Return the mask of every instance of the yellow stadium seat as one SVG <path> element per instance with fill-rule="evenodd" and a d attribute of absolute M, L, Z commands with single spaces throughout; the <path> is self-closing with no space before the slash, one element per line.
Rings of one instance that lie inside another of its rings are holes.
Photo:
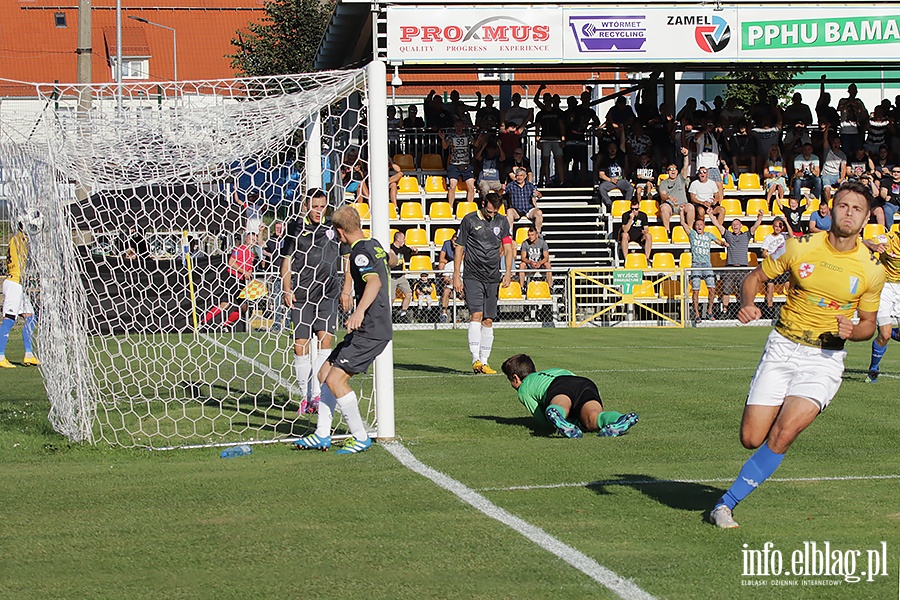
<path fill-rule="evenodd" d="M 657 298 L 653 283 L 645 280 L 640 284 L 634 286 L 632 293 L 635 298 L 644 299 L 653 299 Z"/>
<path fill-rule="evenodd" d="M 762 242 L 766 237 L 774 232 L 773 226 L 770 224 L 761 224 L 756 230 L 754 236 L 754 240 L 757 242 Z"/>
<path fill-rule="evenodd" d="M 747 216 L 755 217 L 761 209 L 764 215 L 770 215 L 767 202 L 765 198 L 751 198 L 747 200 L 747 208 L 746 212 Z"/>
<path fill-rule="evenodd" d="M 434 244 L 439 250 L 445 241 L 451 239 L 452 235 L 455 233 L 455 229 L 451 228 L 439 228 L 435 231 L 434 240 Z"/>
<path fill-rule="evenodd" d="M 811 197 L 808 202 L 807 214 L 811 214 L 813 212 L 817 211 L 821 202 L 821 200 L 817 198 Z"/>
<path fill-rule="evenodd" d="M 370 215 L 370 206 L 366 203 L 359 202 L 357 203 L 353 203 L 352 205 L 357 211 L 360 215 L 360 220 L 365 220 L 369 219 Z"/>
<path fill-rule="evenodd" d="M 671 240 L 673 244 L 689 244 L 689 239 L 688 235 L 681 226 L 677 226 L 672 228 L 672 240 Z"/>
<path fill-rule="evenodd" d="M 393 162 L 397 164 L 402 170 L 407 171 L 411 171 L 415 170 L 414 159 L 412 155 L 408 154 L 395 154 L 393 158 Z"/>
<path fill-rule="evenodd" d="M 709 291 L 705 279 L 701 279 L 699 292 L 699 296 L 701 299 L 709 296 Z"/>
<path fill-rule="evenodd" d="M 614 200 L 612 204 L 611 213 L 612 217 L 615 218 L 621 217 L 624 213 L 630 211 L 630 201 L 626 200 Z"/>
<path fill-rule="evenodd" d="M 396 206 L 392 203 L 388 204 L 389 219 L 396 220 L 398 219 L 398 215 Z"/>
<path fill-rule="evenodd" d="M 676 267 L 673 253 L 667 252 L 659 252 L 652 255 L 652 269 L 675 269 Z"/>
<path fill-rule="evenodd" d="M 521 287 L 518 281 L 512 281 L 507 288 L 500 287 L 499 294 L 499 300 L 522 300 L 523 296 Z"/>
<path fill-rule="evenodd" d="M 437 202 L 432 202 L 429 208 L 429 218 L 433 220 L 446 219 L 453 219 L 453 213 L 449 203 L 445 201 L 435 201 Z"/>
<path fill-rule="evenodd" d="M 423 220 L 424 218 L 422 206 L 421 202 L 415 201 L 410 202 L 405 202 L 401 205 L 400 216 L 402 220 Z"/>
<path fill-rule="evenodd" d="M 893 223 L 891 226 L 891 231 L 896 233 L 900 233 L 900 223 Z"/>
<path fill-rule="evenodd" d="M 741 191 L 751 190 L 761 190 L 763 189 L 761 185 L 759 175 L 756 173 L 743 173 L 739 175 L 738 186 Z"/>
<path fill-rule="evenodd" d="M 392 243 L 394 239 L 395 234 L 399 232 L 399 229 L 395 228 L 391 228 L 390 227 L 389 232 L 388 244 Z"/>
<path fill-rule="evenodd" d="M 727 191 L 736 191 L 737 189 L 734 178 L 733 176 L 728 178 L 728 181 L 723 184 L 723 189 Z"/>
<path fill-rule="evenodd" d="M 516 230 L 515 235 L 515 239 L 516 247 L 520 245 L 527 239 L 528 227 L 521 227 Z"/>
<path fill-rule="evenodd" d="M 506 209 L 504 205 L 502 203 L 498 210 L 498 214 L 499 214 L 502 216 L 506 216 Z"/>
<path fill-rule="evenodd" d="M 462 201 L 457 203 L 456 211 L 456 215 L 457 219 L 462 219 L 466 215 L 477 210 L 477 204 L 474 202 L 470 202 Z"/>
<path fill-rule="evenodd" d="M 707 225 L 705 228 L 705 232 L 711 233 L 712 234 L 718 239 L 722 239 L 722 235 L 717 227 L 716 227 L 712 225 Z"/>
<path fill-rule="evenodd" d="M 784 216 L 782 205 L 777 200 L 773 200 L 771 212 L 772 216 Z M 789 201 L 785 198 L 784 202 L 785 204 Z"/>
<path fill-rule="evenodd" d="M 426 194 L 442 194 L 446 195 L 448 190 L 447 189 L 445 177 L 432 175 L 426 178 L 425 189 Z"/>
<path fill-rule="evenodd" d="M 640 203 L 640 211 L 644 212 L 647 216 L 654 216 L 658 214 L 658 204 L 656 200 L 642 200 Z"/>
<path fill-rule="evenodd" d="M 371 237 L 371 232 L 369 229 L 365 228 L 363 228 L 362 231 L 364 235 L 367 239 Z"/>
<path fill-rule="evenodd" d="M 726 252 L 711 252 L 710 256 L 711 260 L 712 267 L 722 267 L 726 266 Z"/>
<path fill-rule="evenodd" d="M 722 200 L 721 204 L 725 211 L 727 217 L 741 217 L 744 213 L 740 200 L 733 198 L 727 198 Z"/>
<path fill-rule="evenodd" d="M 410 229 L 406 231 L 406 245 L 413 247 L 429 247 L 429 242 L 427 232 L 423 229 L 417 228 L 415 229 Z"/>
<path fill-rule="evenodd" d="M 400 178 L 398 185 L 398 194 L 417 194 L 420 192 L 417 178 L 412 176 L 405 176 Z"/>
<path fill-rule="evenodd" d="M 653 244 L 665 244 L 669 243 L 668 233 L 666 232 L 665 227 L 656 225 L 658 226 L 649 226 L 648 231 L 651 236 Z"/>
<path fill-rule="evenodd" d="M 667 179 L 668 179 L 668 177 L 667 173 L 662 173 L 658 175 L 657 184 L 657 188 L 661 182 Z"/>
<path fill-rule="evenodd" d="M 529 300 L 548 299 L 552 299 L 549 286 L 546 281 L 530 281 L 527 286 L 527 291 L 526 295 Z"/>
<path fill-rule="evenodd" d="M 864 239 L 871 239 L 886 233 L 885 227 L 877 223 L 873 223 L 865 225 L 863 232 Z"/>
<path fill-rule="evenodd" d="M 681 280 L 665 279 L 659 285 L 659 295 L 661 298 L 672 299 L 680 299 L 682 296 L 682 289 Z"/>
<path fill-rule="evenodd" d="M 683 269 L 690 268 L 692 265 L 692 253 L 688 252 L 682 252 L 679 259 L 679 267 Z"/>
<path fill-rule="evenodd" d="M 428 255 L 424 254 L 419 254 L 411 257 L 408 267 L 408 271 L 432 271 L 433 267 L 432 263 Z"/>
<path fill-rule="evenodd" d="M 423 154 L 421 162 L 421 166 L 422 170 L 436 171 L 440 171 L 444 170 L 443 160 L 439 154 Z"/>
<path fill-rule="evenodd" d="M 641 253 L 631 253 L 626 255 L 624 264 L 624 268 L 629 269 L 648 269 L 648 263 L 645 254 Z"/>

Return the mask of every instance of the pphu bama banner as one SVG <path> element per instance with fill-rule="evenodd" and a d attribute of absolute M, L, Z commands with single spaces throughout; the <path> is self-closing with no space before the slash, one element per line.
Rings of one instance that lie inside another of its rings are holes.
<path fill-rule="evenodd" d="M 600 61 L 648 63 L 812 60 L 836 60 L 864 63 L 882 63 L 886 58 L 900 56 L 900 4 L 873 3 L 872 8 L 842 8 L 827 6 L 729 8 L 716 11 L 713 6 L 693 8 L 675 6 L 668 8 L 575 8 L 527 6 L 456 7 L 402 6 L 388 7 L 388 61 L 441 64 L 488 62 L 507 64 L 524 63 L 582 63 Z"/>

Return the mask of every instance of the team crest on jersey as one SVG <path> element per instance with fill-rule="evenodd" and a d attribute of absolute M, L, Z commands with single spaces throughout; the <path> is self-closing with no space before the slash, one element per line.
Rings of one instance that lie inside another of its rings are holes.
<path fill-rule="evenodd" d="M 364 267 L 369 265 L 369 258 L 365 255 L 361 254 L 356 256 L 354 260 L 355 264 L 359 267 Z"/>
<path fill-rule="evenodd" d="M 859 284 L 860 281 L 858 277 L 852 276 L 850 278 L 850 293 L 852 294 L 856 294 L 858 290 Z"/>
<path fill-rule="evenodd" d="M 330 229 L 326 230 L 326 236 L 329 240 L 333 240 L 335 237 L 335 232 L 333 229 Z"/>
<path fill-rule="evenodd" d="M 500 226 L 494 226 L 493 229 L 493 233 L 494 231 L 495 235 L 499 236 L 500 232 Z"/>
<path fill-rule="evenodd" d="M 809 276 L 813 273 L 815 266 L 809 263 L 802 263 L 798 270 L 798 274 L 801 279 L 807 278 Z"/>

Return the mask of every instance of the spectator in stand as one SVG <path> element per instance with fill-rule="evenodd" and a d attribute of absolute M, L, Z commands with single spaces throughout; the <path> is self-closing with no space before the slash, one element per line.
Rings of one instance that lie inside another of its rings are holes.
<path fill-rule="evenodd" d="M 653 199 L 655 192 L 655 185 L 658 174 L 658 169 L 652 164 L 649 153 L 645 151 L 639 157 L 639 161 L 632 172 L 631 177 L 631 181 L 636 192 L 636 198 L 638 201 L 646 199 Z"/>
<path fill-rule="evenodd" d="M 544 97 L 544 102 L 538 105 L 542 108 L 535 117 L 535 139 L 540 145 L 541 154 L 540 177 L 540 184 L 546 186 L 550 184 L 550 165 L 551 157 L 553 157 L 557 184 L 561 185 L 565 184 L 565 166 L 563 154 L 563 146 L 565 142 L 565 130 L 564 115 L 559 109 L 559 95 L 551 96 L 548 92 Z M 535 103 L 539 103 L 538 95 L 547 87 L 541 84 L 535 97 Z"/>
<path fill-rule="evenodd" d="M 390 156 L 388 160 L 389 172 L 389 178 L 388 182 L 389 188 L 389 198 L 394 207 L 398 209 L 398 201 L 399 181 L 404 175 L 404 174 L 401 168 Z"/>
<path fill-rule="evenodd" d="M 566 144 L 564 150 L 564 154 L 566 166 L 572 164 L 570 182 L 575 185 L 587 185 L 591 178 L 588 166 L 588 143 L 587 133 L 599 124 L 599 120 L 590 105 L 590 94 L 586 92 L 582 94 L 582 103 L 578 104 L 577 98 L 571 96 L 568 100 L 569 107 L 565 114 L 565 128 Z"/>
<path fill-rule="evenodd" d="M 667 164 L 672 161 L 675 155 L 675 120 L 670 108 L 667 104 L 659 104 L 659 114 L 653 117 L 648 121 L 646 129 L 651 140 L 651 146 L 653 154 L 654 163 L 660 165 Z"/>
<path fill-rule="evenodd" d="M 631 200 L 634 195 L 633 187 L 626 177 L 629 171 L 627 157 L 621 152 L 618 144 L 611 142 L 606 146 L 606 153 L 601 156 L 595 156 L 593 160 L 595 167 L 596 178 L 599 182 L 598 189 L 602 203 L 607 210 L 611 210 L 612 202 L 609 192 L 614 189 L 618 189 L 626 200 Z"/>
<path fill-rule="evenodd" d="M 452 90 L 450 94 L 450 101 L 447 107 L 451 114 L 456 118 L 461 119 L 466 127 L 470 127 L 473 125 L 470 113 L 478 111 L 481 107 L 482 98 L 480 91 L 476 91 L 477 101 L 475 106 L 468 105 L 461 101 L 460 95 L 457 90 Z"/>
<path fill-rule="evenodd" d="M 652 152 L 652 142 L 650 137 L 645 131 L 642 124 L 639 120 L 635 120 L 631 126 L 627 128 L 625 133 L 627 157 L 630 163 L 637 163 L 641 154 Z"/>
<path fill-rule="evenodd" d="M 821 198 L 822 188 L 822 181 L 820 175 L 820 161 L 818 156 L 813 153 L 812 144 L 805 144 L 802 148 L 802 152 L 794 160 L 793 197 L 799 200 L 802 196 L 801 191 L 801 187 L 807 187 L 815 198 Z"/>
<path fill-rule="evenodd" d="M 894 165 L 891 169 L 890 174 L 891 178 L 889 181 L 885 180 L 881 186 L 879 196 L 884 203 L 882 207 L 884 223 L 882 223 L 889 231 L 894 223 L 894 217 L 900 208 L 900 166 Z"/>
<path fill-rule="evenodd" d="M 648 230 L 649 224 L 649 219 L 645 212 L 640 211 L 640 203 L 636 198 L 631 200 L 630 210 L 622 215 L 622 221 L 620 233 L 620 237 L 621 251 L 624 258 L 629 252 L 629 242 L 636 242 L 642 246 L 646 257 L 649 263 L 652 246 L 652 238 Z"/>
<path fill-rule="evenodd" d="M 870 155 L 873 156 L 877 154 L 881 146 L 885 144 L 888 132 L 891 122 L 886 116 L 884 108 L 879 104 L 874 110 L 870 120 L 868 122 L 868 131 L 865 146 Z"/>
<path fill-rule="evenodd" d="M 771 146 L 780 143 L 782 132 L 780 128 L 774 125 L 768 111 L 762 113 L 761 120 L 757 122 L 757 126 L 751 130 L 756 137 L 757 141 L 757 166 L 760 167 L 764 164 Z"/>
<path fill-rule="evenodd" d="M 721 192 L 723 188 L 722 174 L 719 169 L 720 151 L 721 146 L 719 142 L 719 136 L 721 136 L 721 129 L 716 127 L 713 122 L 707 120 L 704 126 L 700 127 L 694 135 L 694 139 L 696 148 L 696 166 L 698 173 L 701 168 L 706 168 L 708 172 L 708 176 L 709 180 L 717 183 Z"/>
<path fill-rule="evenodd" d="M 708 176 L 708 171 L 705 166 L 697 170 L 697 179 L 692 182 L 688 189 L 691 205 L 692 203 L 696 216 L 696 220 L 703 221 L 707 213 L 721 224 L 724 220 L 725 212 L 720 203 L 723 198 L 721 184 L 711 181 Z"/>
<path fill-rule="evenodd" d="M 504 123 L 498 135 L 498 141 L 504 153 L 508 158 L 512 156 L 516 150 L 522 150 L 522 135 L 525 130 L 517 128 L 514 123 Z M 524 157 L 524 149 L 522 154 Z"/>
<path fill-rule="evenodd" d="M 366 163 L 359 155 L 359 147 L 351 146 L 345 152 L 340 169 L 340 173 L 343 189 L 347 192 L 354 194 L 357 202 L 366 201 L 369 195 L 366 179 L 367 175 L 367 167 Z"/>
<path fill-rule="evenodd" d="M 520 168 L 525 169 L 527 176 L 527 181 L 532 182 L 534 179 L 532 170 L 529 159 L 524 156 L 524 149 L 520 147 L 514 150 L 504 167 L 507 182 L 515 180 L 515 171 Z"/>
<path fill-rule="evenodd" d="M 402 125 L 406 138 L 406 151 L 413 156 L 415 161 L 418 161 L 422 152 L 423 142 L 423 135 L 425 127 L 425 121 L 418 114 L 418 109 L 416 105 L 409 105 L 407 111 L 407 116 L 402 120 Z"/>
<path fill-rule="evenodd" d="M 526 109 L 520 106 L 522 98 L 519 93 L 514 93 L 511 98 L 511 106 L 506 109 L 502 114 L 502 122 L 504 127 L 508 127 L 512 125 L 516 128 L 523 131 L 533 120 L 533 109 Z"/>
<path fill-rule="evenodd" d="M 737 125 L 737 130 L 732 134 L 730 138 L 726 138 L 726 147 L 732 158 L 732 163 L 735 170 L 739 173 L 749 172 L 754 173 L 758 172 L 757 167 L 758 144 L 757 139 L 753 133 L 749 131 L 747 121 L 741 120 Z"/>
<path fill-rule="evenodd" d="M 735 296 L 738 308 L 741 304 L 741 285 L 748 272 L 749 262 L 749 245 L 762 221 L 764 213 L 760 210 L 755 221 L 748 230 L 744 230 L 741 220 L 736 218 L 732 221 L 730 229 L 726 230 L 722 225 L 712 221 L 723 237 L 726 248 L 726 267 L 731 267 L 735 270 L 724 273 L 721 279 L 720 301 L 723 315 L 727 316 L 731 295 Z"/>
<path fill-rule="evenodd" d="M 441 295 L 441 301 L 442 313 L 440 319 L 440 323 L 446 323 L 449 318 L 448 314 L 449 300 L 453 288 L 452 284 L 453 268 L 453 263 L 455 256 L 457 234 L 455 231 L 449 239 L 444 241 L 440 250 L 439 256 L 438 269 L 442 274 L 438 287 Z"/>
<path fill-rule="evenodd" d="M 627 98 L 623 95 L 619 95 L 616 99 L 613 106 L 606 114 L 606 122 L 611 124 L 618 130 L 625 130 L 633 124 L 636 119 L 633 109 L 628 104 Z"/>
<path fill-rule="evenodd" d="M 849 156 L 853 155 L 858 147 L 862 146 L 868 124 L 868 111 L 863 103 L 857 96 L 857 86 L 853 82 L 847 87 L 848 96 L 838 102 L 837 110 L 840 116 L 840 131 L 843 147 Z"/>
<path fill-rule="evenodd" d="M 388 146 L 388 153 L 390 157 L 402 152 L 400 133 L 402 126 L 402 113 L 400 117 L 397 116 L 397 107 L 390 105 L 387 109 Z"/>
<path fill-rule="evenodd" d="M 837 131 L 841 123 L 840 115 L 834 107 L 830 105 L 831 99 L 830 94 L 825 91 L 825 85 L 826 75 L 822 75 L 820 81 L 820 94 L 815 108 L 817 120 L 819 124 L 828 123 L 831 127 L 832 131 Z"/>
<path fill-rule="evenodd" d="M 425 100 L 425 107 L 424 112 L 425 122 L 428 129 L 434 132 L 452 129 L 454 126 L 455 118 L 452 112 L 443 103 L 443 98 L 432 89 L 429 93 Z"/>
<path fill-rule="evenodd" d="M 390 258 L 389 262 L 392 266 L 396 265 L 398 269 L 392 270 L 390 278 L 390 294 L 389 299 L 391 303 L 395 300 L 398 288 L 403 295 L 401 309 L 398 315 L 398 321 L 403 321 L 407 319 L 408 309 L 412 300 L 412 291 L 408 280 L 404 275 L 412 255 L 419 253 L 417 249 L 405 245 L 406 238 L 405 233 L 397 231 L 394 235 L 393 241 L 389 248 Z"/>
<path fill-rule="evenodd" d="M 882 181 L 887 182 L 894 164 L 890 156 L 887 146 L 883 144 L 878 147 L 877 152 L 872 159 L 874 164 L 874 175 L 879 185 L 879 189 Z"/>
<path fill-rule="evenodd" d="M 792 164 L 795 157 L 802 153 L 802 146 L 807 143 L 812 144 L 812 140 L 807 131 L 806 125 L 801 122 L 797 122 L 784 136 L 785 157 L 788 164 Z"/>
<path fill-rule="evenodd" d="M 772 145 L 769 150 L 769 155 L 763 172 L 765 184 L 767 205 L 771 208 L 773 205 L 773 196 L 780 204 L 786 194 L 787 185 L 786 178 L 786 171 L 783 158 L 780 149 L 779 145 Z"/>
<path fill-rule="evenodd" d="M 726 100 L 725 106 L 719 114 L 720 123 L 724 128 L 726 135 L 729 135 L 737 129 L 742 121 L 746 124 L 746 119 L 743 111 L 737 107 L 736 100 L 733 96 Z"/>
<path fill-rule="evenodd" d="M 491 133 L 483 133 L 476 141 L 474 159 L 481 164 L 477 181 L 477 187 L 482 198 L 486 196 L 491 190 L 503 194 L 505 186 L 505 180 L 501 174 L 501 165 L 506 161 L 506 156 L 495 134 Z"/>
<path fill-rule="evenodd" d="M 535 271 L 540 272 L 542 269 L 548 284 L 552 290 L 552 275 L 549 251 L 549 248 L 546 242 L 534 226 L 529 226 L 527 237 L 521 244 L 519 253 L 520 261 L 518 266 L 519 270 L 519 282 L 522 290 L 526 292 L 526 271 Z"/>
<path fill-rule="evenodd" d="M 507 185 L 505 189 L 508 197 L 508 203 L 506 214 L 511 232 L 517 219 L 524 217 L 532 221 L 539 234 L 541 230 L 543 219 L 542 212 L 537 205 L 537 199 L 541 198 L 541 193 L 532 182 L 527 181 L 527 172 L 522 168 L 517 168 L 515 175 L 515 180 Z"/>
<path fill-rule="evenodd" d="M 801 204 L 797 197 L 791 197 L 785 206 L 784 202 L 780 202 L 779 205 L 784 215 L 786 222 L 791 234 L 795 237 L 800 237 L 807 233 L 806 228 L 806 224 L 802 220 L 802 216 L 808 207 L 806 204 Z"/>
<path fill-rule="evenodd" d="M 867 185 L 871 182 L 873 171 L 874 173 L 874 164 L 864 146 L 858 146 L 855 151 L 848 159 L 845 172 L 846 179 L 853 181 L 861 181 L 866 180 Z"/>
<path fill-rule="evenodd" d="M 695 210 L 688 200 L 687 189 L 690 183 L 689 178 L 690 166 L 689 151 L 685 148 L 680 148 L 684 158 L 681 172 L 675 164 L 667 165 L 666 177 L 659 182 L 659 214 L 667 233 L 671 238 L 671 218 L 673 214 L 681 214 L 683 218 L 687 218 L 689 223 L 694 221 Z"/>
<path fill-rule="evenodd" d="M 720 116 L 724 109 L 722 96 L 716 95 L 713 101 L 713 106 L 711 106 L 704 100 L 701 101 L 701 105 L 706 109 L 705 116 L 705 120 L 710 120 L 718 125 L 721 125 Z"/>
<path fill-rule="evenodd" d="M 778 116 L 772 112 L 768 97 L 767 90 L 763 87 L 759 87 L 756 100 L 751 105 L 749 109 L 750 115 L 750 120 L 758 126 L 766 119 L 769 125 L 773 125 L 777 122 Z"/>
<path fill-rule="evenodd" d="M 689 237 L 692 259 L 692 269 L 690 273 L 694 314 L 694 323 L 701 321 L 701 314 L 699 308 L 699 293 L 701 286 L 701 280 L 705 280 L 708 290 L 708 300 L 707 319 L 715 320 L 713 311 L 714 307 L 716 284 L 715 274 L 712 270 L 710 247 L 714 243 L 725 246 L 725 241 L 718 239 L 713 233 L 705 231 L 705 219 L 697 218 L 690 226 L 683 212 L 680 224 Z"/>
<path fill-rule="evenodd" d="M 823 190 L 823 199 L 826 203 L 830 201 L 832 190 L 836 190 L 843 183 L 846 170 L 847 158 L 841 148 L 841 139 L 836 133 L 832 133 L 830 123 L 823 123 L 823 154 L 825 158 L 822 166 L 821 175 Z"/>
<path fill-rule="evenodd" d="M 419 279 L 415 281 L 412 287 L 415 296 L 417 300 L 418 309 L 418 318 L 424 320 L 431 320 L 426 314 L 430 312 L 432 298 L 432 294 L 436 293 L 435 283 L 430 278 L 428 272 L 422 272 Z"/>
<path fill-rule="evenodd" d="M 786 242 L 790 235 L 787 230 L 787 226 L 781 217 L 776 217 L 773 222 L 773 233 L 765 237 L 761 244 L 761 251 L 763 259 L 771 256 L 776 259 L 784 253 Z M 789 281 L 789 272 L 779 276 L 774 279 L 770 279 L 765 282 L 765 291 L 766 305 L 773 308 L 774 290 L 777 285 L 784 285 L 784 290 L 786 294 Z"/>
<path fill-rule="evenodd" d="M 802 102 L 802 96 L 799 92 L 795 92 L 792 96 L 792 103 L 784 110 L 783 115 L 784 122 L 791 124 L 801 122 L 805 125 L 808 126 L 813 124 L 812 112 L 809 106 Z"/>
<path fill-rule="evenodd" d="M 687 99 L 685 105 L 675 114 L 675 120 L 682 123 L 682 126 L 686 121 L 692 123 L 699 121 L 700 117 L 697 108 L 697 100 L 692 97 Z"/>
<path fill-rule="evenodd" d="M 462 180 L 466 185 L 466 201 L 474 201 L 475 183 L 474 170 L 472 164 L 472 151 L 473 141 L 471 136 L 467 133 L 462 119 L 456 118 L 454 125 L 454 131 L 449 134 L 439 131 L 438 135 L 445 150 L 450 149 L 448 161 L 447 174 L 449 182 L 447 200 L 451 206 L 452 210 L 455 206 L 455 198 L 457 185 Z"/>
<path fill-rule="evenodd" d="M 784 124 L 783 111 L 779 105 L 777 96 L 773 95 L 769 95 L 768 98 L 769 111 L 772 116 L 772 122 L 779 130 L 783 130 Z"/>
<path fill-rule="evenodd" d="M 490 132 L 496 134 L 500 126 L 501 120 L 501 113 L 494 105 L 494 97 L 489 93 L 484 99 L 484 106 L 476 112 L 475 127 L 482 132 Z"/>
<path fill-rule="evenodd" d="M 823 199 L 820 203 L 818 209 L 811 214 L 809 221 L 809 233 L 817 233 L 823 231 L 829 231 L 832 224 L 832 220 L 829 202 Z"/>

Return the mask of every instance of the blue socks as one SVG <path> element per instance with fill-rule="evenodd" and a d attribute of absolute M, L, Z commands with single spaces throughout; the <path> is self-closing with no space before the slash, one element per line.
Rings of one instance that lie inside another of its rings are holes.
<path fill-rule="evenodd" d="M 733 509 L 741 501 L 745 498 L 774 472 L 782 462 L 784 455 L 775 453 L 769 449 L 767 443 L 764 443 L 747 461 L 743 466 L 737 478 L 730 488 L 715 505 L 725 504 L 729 509 Z"/>
<path fill-rule="evenodd" d="M 11 330 L 15 323 L 15 318 L 4 317 L 0 326 L 0 356 L 5 356 L 5 351 Z"/>
<path fill-rule="evenodd" d="M 26 356 L 33 355 L 32 338 L 36 323 L 37 315 L 31 315 L 24 318 L 23 341 L 24 349 Z"/>
<path fill-rule="evenodd" d="M 887 344 L 881 346 L 877 344 L 877 339 L 873 339 L 872 344 L 871 357 L 871 361 L 868 371 L 879 371 L 879 366 L 881 361 L 887 350 Z"/>

